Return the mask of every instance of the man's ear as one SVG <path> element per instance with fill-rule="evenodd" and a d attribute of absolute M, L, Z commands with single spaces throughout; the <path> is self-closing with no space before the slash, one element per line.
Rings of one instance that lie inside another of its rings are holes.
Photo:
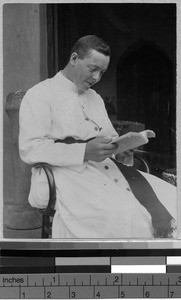
<path fill-rule="evenodd" d="M 73 67 L 76 63 L 78 58 L 78 54 L 75 52 L 73 52 L 70 57 L 70 62 Z"/>

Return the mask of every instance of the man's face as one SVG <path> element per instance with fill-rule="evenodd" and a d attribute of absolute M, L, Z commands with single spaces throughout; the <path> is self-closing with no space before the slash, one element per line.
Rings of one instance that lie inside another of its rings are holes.
<path fill-rule="evenodd" d="M 73 77 L 73 81 L 78 88 L 79 91 L 84 91 L 88 89 L 100 80 L 103 74 L 107 69 L 109 64 L 110 58 L 109 56 L 105 56 L 105 55 L 95 50 L 90 50 L 88 54 L 83 59 L 79 59 L 76 53 L 74 55 L 74 61 L 72 61 L 74 65 Z"/>

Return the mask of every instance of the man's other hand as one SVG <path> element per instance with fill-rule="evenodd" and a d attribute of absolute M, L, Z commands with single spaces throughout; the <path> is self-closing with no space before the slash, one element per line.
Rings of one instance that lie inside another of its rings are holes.
<path fill-rule="evenodd" d="M 88 142 L 87 141 L 85 152 L 84 161 L 92 160 L 93 161 L 100 162 L 104 160 L 109 157 L 111 157 L 113 153 L 114 153 L 118 146 L 115 144 L 111 144 L 112 138 L 98 137 L 97 137 L 92 140 Z"/>

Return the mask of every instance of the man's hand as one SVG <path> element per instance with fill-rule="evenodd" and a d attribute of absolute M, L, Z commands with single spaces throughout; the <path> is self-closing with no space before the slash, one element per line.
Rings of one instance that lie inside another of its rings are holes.
<path fill-rule="evenodd" d="M 127 151 L 120 153 L 116 155 L 116 159 L 120 162 L 126 165 L 131 166 L 133 165 L 134 161 L 134 151 L 137 149 L 135 148 L 136 149 L 131 149 Z"/>
<path fill-rule="evenodd" d="M 111 157 L 117 148 L 117 145 L 115 144 L 111 144 L 112 139 L 110 138 L 101 137 L 97 137 L 92 140 L 88 142 L 87 141 L 85 152 L 84 161 L 92 160 L 93 161 L 100 162 L 104 160 L 109 157 Z"/>

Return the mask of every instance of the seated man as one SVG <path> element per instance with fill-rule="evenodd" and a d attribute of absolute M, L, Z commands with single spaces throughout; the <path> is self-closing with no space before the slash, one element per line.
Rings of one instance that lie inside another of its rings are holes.
<path fill-rule="evenodd" d="M 42 82 L 29 89 L 23 99 L 20 110 L 20 125 L 19 146 L 21 159 L 25 162 L 32 165 L 41 162 L 50 164 L 55 177 L 57 196 L 56 211 L 53 221 L 52 238 L 143 238 L 166 237 L 173 237 L 176 231 L 174 229 L 176 217 L 176 188 L 170 184 L 152 175 L 136 171 L 132 176 L 133 186 L 123 169 L 131 169 L 113 159 L 117 146 L 110 141 L 118 135 L 109 120 L 102 98 L 90 87 L 100 80 L 103 74 L 107 70 L 110 59 L 110 48 L 103 40 L 93 35 L 89 35 L 79 39 L 72 49 L 69 61 L 65 68 L 53 77 Z M 30 194 L 29 200 L 32 206 L 46 206 L 44 198 L 41 203 L 36 203 L 36 187 Z M 36 167 L 32 172 L 32 185 L 36 185 L 36 179 L 43 174 Z M 131 158 L 132 152 L 127 153 L 121 153 L 115 158 L 124 162 Z M 148 184 L 154 195 L 153 200 L 141 190 Z M 142 192 L 142 196 L 135 194 L 135 187 Z M 134 185 L 137 174 L 139 182 Z"/>

